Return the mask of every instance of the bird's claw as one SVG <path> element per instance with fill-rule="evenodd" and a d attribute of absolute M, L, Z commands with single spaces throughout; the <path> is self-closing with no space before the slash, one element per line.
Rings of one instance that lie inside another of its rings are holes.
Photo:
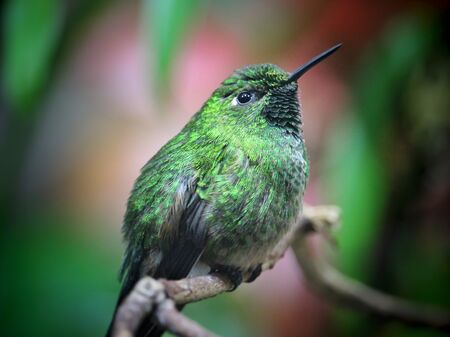
<path fill-rule="evenodd" d="M 232 266 L 224 265 L 216 265 L 212 268 L 211 269 L 211 273 L 221 274 L 226 276 L 233 284 L 233 288 L 228 291 L 233 291 L 242 283 L 243 279 L 243 274 L 240 268 Z"/>

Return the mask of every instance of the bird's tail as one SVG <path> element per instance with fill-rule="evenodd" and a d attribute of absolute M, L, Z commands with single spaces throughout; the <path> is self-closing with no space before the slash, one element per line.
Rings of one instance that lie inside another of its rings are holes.
<path fill-rule="evenodd" d="M 128 286 L 133 283 L 131 282 L 127 282 L 122 288 L 119 295 L 114 311 L 112 318 L 108 327 L 107 333 L 106 333 L 105 337 L 111 337 L 113 336 L 113 332 L 114 324 L 117 312 L 120 305 L 131 290 L 131 286 Z"/>
<path fill-rule="evenodd" d="M 165 331 L 166 330 L 159 327 L 154 323 L 153 323 L 151 315 L 147 315 L 141 323 L 135 335 L 135 337 L 160 337 Z"/>

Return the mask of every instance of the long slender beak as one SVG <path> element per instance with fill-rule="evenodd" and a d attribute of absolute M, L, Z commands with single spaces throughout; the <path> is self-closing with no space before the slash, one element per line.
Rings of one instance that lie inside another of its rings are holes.
<path fill-rule="evenodd" d="M 305 64 L 301 66 L 291 73 L 287 81 L 287 83 L 294 81 L 296 81 L 304 74 L 310 69 L 314 66 L 319 63 L 332 54 L 343 45 L 340 43 L 327 50 L 313 58 Z"/>

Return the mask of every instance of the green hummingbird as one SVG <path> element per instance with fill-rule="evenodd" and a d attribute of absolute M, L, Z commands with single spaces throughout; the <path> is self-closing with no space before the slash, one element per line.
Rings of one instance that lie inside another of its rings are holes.
<path fill-rule="evenodd" d="M 243 281 L 250 282 L 260 274 L 262 264 L 277 243 L 290 229 L 301 210 L 304 192 L 309 173 L 309 166 L 302 127 L 297 80 L 312 67 L 336 51 L 342 44 L 338 44 L 317 56 L 290 74 L 273 64 L 252 65 L 237 70 L 221 84 L 182 130 L 164 146 L 143 167 L 129 198 L 123 226 L 123 234 L 127 245 L 120 274 L 123 284 L 117 306 L 126 297 L 140 278 L 147 275 L 155 278 L 178 279 L 212 272 L 225 274 L 237 287 L 243 280 L 243 275 L 250 275 Z M 163 332 L 148 316 L 140 326 L 136 336 L 160 336 Z M 108 335 L 113 331 L 111 323 Z"/>

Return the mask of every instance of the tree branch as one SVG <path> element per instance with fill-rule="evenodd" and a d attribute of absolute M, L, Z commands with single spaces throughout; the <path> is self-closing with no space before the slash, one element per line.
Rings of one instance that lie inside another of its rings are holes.
<path fill-rule="evenodd" d="M 450 331 L 450 312 L 424 305 L 420 305 L 413 302 L 382 293 L 344 275 L 327 264 L 318 257 L 313 257 L 307 239 L 306 235 L 297 235 L 292 245 L 295 255 L 309 286 L 319 294 L 322 298 L 346 305 L 351 308 L 362 310 L 389 319 L 398 320 L 411 325 L 431 327 L 445 331 Z"/>
<path fill-rule="evenodd" d="M 373 314 L 388 318 L 395 319 L 411 324 L 431 327 L 447 331 L 450 329 L 450 313 L 445 311 L 423 306 L 379 292 L 341 274 L 326 264 L 319 258 L 311 253 L 307 238 L 313 233 L 317 233 L 329 240 L 332 240 L 330 233 L 340 222 L 340 212 L 337 207 L 329 206 L 323 206 L 313 207 L 305 206 L 302 216 L 291 231 L 281 240 L 262 267 L 263 271 L 269 269 L 282 257 L 289 246 L 293 247 L 297 260 L 303 271 L 307 283 L 315 290 L 325 298 L 344 304 L 352 308 L 363 309 Z M 151 314 L 157 324 L 179 337 L 218 337 L 198 324 L 180 313 L 176 308 L 176 304 L 185 304 L 206 299 L 231 290 L 234 286 L 224 275 L 210 275 L 184 279 L 175 281 L 169 280 L 155 280 L 150 277 L 145 277 L 139 281 L 133 290 L 118 309 L 115 319 L 113 336 L 118 337 L 132 337 L 144 317 Z"/>

